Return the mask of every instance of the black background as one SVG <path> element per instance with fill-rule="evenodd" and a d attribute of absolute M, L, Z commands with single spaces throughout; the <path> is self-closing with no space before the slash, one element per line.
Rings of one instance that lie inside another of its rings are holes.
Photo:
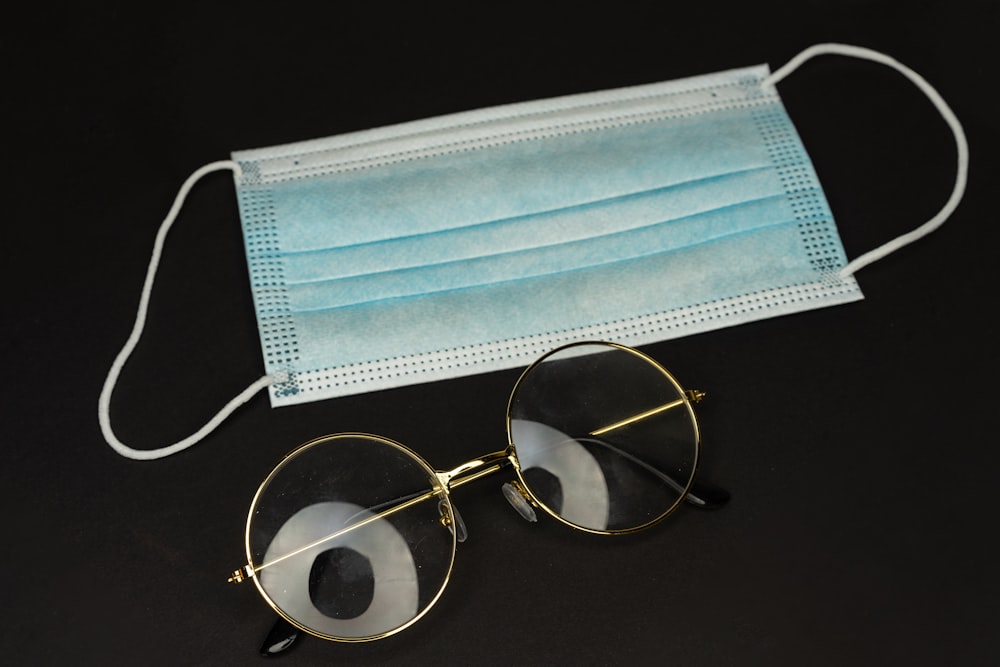
<path fill-rule="evenodd" d="M 968 194 L 952 220 L 929 237 L 858 273 L 865 301 L 647 346 L 683 382 L 711 393 L 700 410 L 705 442 L 704 475 L 732 491 L 731 505 L 715 514 L 684 510 L 651 531 L 622 539 L 576 535 L 552 521 L 526 524 L 504 503 L 495 479 L 456 492 L 471 538 L 459 548 L 449 589 L 417 625 L 384 641 L 350 646 L 308 638 L 282 659 L 290 664 L 663 664 L 704 665 L 989 664 L 997 658 L 1000 594 L 996 574 L 996 254 L 998 225 L 993 200 L 997 16 L 989 3 L 811 2 L 536 5 L 439 5 L 242 3 L 226 8 L 86 4 L 66 11 L 40 4 L 3 24 L 5 161 L 3 238 L 2 403 L 6 429 L 0 478 L 7 534 L 1 543 L 3 661 L 12 664 L 250 665 L 273 616 L 252 586 L 227 585 L 227 574 L 242 563 L 245 513 L 259 482 L 286 451 L 314 436 L 344 430 L 372 431 L 403 441 L 443 468 L 504 446 L 504 404 L 516 370 L 275 410 L 259 395 L 195 449 L 157 462 L 126 461 L 105 445 L 97 424 L 97 398 L 108 367 L 129 333 L 155 233 L 180 184 L 195 168 L 241 149 L 302 140 L 491 105 L 670 79 L 765 62 L 777 67 L 813 42 L 837 41 L 875 48 L 911 66 L 936 86 L 965 125 L 973 154 Z M 229 174 L 215 174 L 195 189 L 168 242 L 144 339 L 123 374 L 111 407 L 122 440 L 149 449 L 184 437 L 263 371 L 233 190 Z M 875 64 L 829 56 L 811 62 L 778 87 L 819 172 L 850 258 L 918 225 L 939 210 L 952 188 L 956 152 L 950 134 L 929 103 L 897 73 Z"/>

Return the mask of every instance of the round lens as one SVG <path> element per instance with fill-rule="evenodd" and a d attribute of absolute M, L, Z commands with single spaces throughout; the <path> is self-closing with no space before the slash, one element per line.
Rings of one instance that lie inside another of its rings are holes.
<path fill-rule="evenodd" d="M 450 500 L 433 470 L 418 456 L 398 443 L 365 434 L 342 434 L 322 438 L 304 445 L 284 459 L 262 484 L 252 504 L 247 527 L 247 553 L 259 591 L 280 614 L 305 631 L 329 639 L 357 641 L 379 638 L 403 629 L 426 612 L 439 596 L 450 574 L 455 551 L 455 537 L 449 528 L 453 515 Z"/>
<path fill-rule="evenodd" d="M 516 455 L 521 482 L 542 508 L 562 521 L 587 531 L 617 533 L 637 531 L 667 516 L 681 503 L 692 481 L 697 464 L 700 438 L 694 412 L 681 386 L 665 369 L 644 354 L 626 347 L 607 343 L 582 343 L 559 348 L 532 364 L 514 387 L 508 410 L 508 434 Z"/>

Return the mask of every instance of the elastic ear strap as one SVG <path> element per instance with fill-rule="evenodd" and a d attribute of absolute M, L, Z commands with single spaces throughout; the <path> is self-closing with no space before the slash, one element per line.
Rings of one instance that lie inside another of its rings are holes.
<path fill-rule="evenodd" d="M 953 132 L 957 150 L 957 170 L 954 188 L 949 199 L 936 215 L 918 227 L 858 257 L 849 263 L 840 271 L 840 275 L 845 277 L 930 233 L 942 225 L 957 207 L 966 190 L 969 159 L 969 149 L 964 131 L 958 119 L 937 91 L 922 77 L 911 69 L 885 54 L 865 48 L 835 43 L 815 45 L 804 50 L 764 80 L 761 85 L 773 86 L 812 57 L 825 54 L 836 54 L 869 60 L 886 65 L 900 72 L 918 87 L 931 101 Z"/>
<path fill-rule="evenodd" d="M 230 170 L 239 176 L 241 172 L 239 164 L 232 161 L 219 161 L 204 166 L 195 171 L 182 185 L 169 212 L 161 225 L 156 237 L 140 299 L 135 322 L 131 333 L 109 370 L 99 399 L 98 416 L 102 432 L 108 444 L 121 455 L 134 460 L 148 460 L 162 458 L 183 450 L 200 441 L 217 427 L 240 406 L 260 391 L 282 379 L 271 375 L 266 375 L 257 380 L 226 404 L 211 420 L 190 436 L 171 445 L 151 450 L 136 450 L 121 442 L 114 434 L 110 419 L 110 400 L 121 371 L 140 339 L 144 328 L 152 289 L 166 237 L 192 187 L 206 174 L 221 170 Z"/>

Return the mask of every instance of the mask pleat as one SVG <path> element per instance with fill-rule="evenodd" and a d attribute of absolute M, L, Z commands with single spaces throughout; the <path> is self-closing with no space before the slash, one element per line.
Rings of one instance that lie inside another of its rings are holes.
<path fill-rule="evenodd" d="M 233 154 L 244 166 L 239 191 L 256 302 L 276 331 L 262 333 L 265 352 L 273 349 L 291 378 L 284 394 L 272 390 L 272 403 L 283 404 L 521 365 L 555 344 L 581 338 L 611 338 L 641 344 L 774 315 L 861 298 L 854 282 L 834 276 L 846 262 L 831 214 L 808 157 L 775 91 L 760 87 L 768 68 L 756 67 L 663 84 L 484 110 L 288 146 Z"/>

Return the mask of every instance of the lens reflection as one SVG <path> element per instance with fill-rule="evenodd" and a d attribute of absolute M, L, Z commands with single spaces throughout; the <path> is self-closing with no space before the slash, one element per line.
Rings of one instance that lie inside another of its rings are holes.
<path fill-rule="evenodd" d="M 697 463 L 699 436 L 694 414 L 679 384 L 658 364 L 639 352 L 612 344 L 588 343 L 562 347 L 539 360 L 521 376 L 510 399 L 508 428 L 510 440 L 516 451 L 522 483 L 547 512 L 576 527 L 598 532 L 631 532 L 664 518 L 680 504 L 693 477 Z"/>
<path fill-rule="evenodd" d="M 309 632 L 330 638 L 349 640 L 372 639 L 396 632 L 420 617 L 441 593 L 449 575 L 455 551 L 455 537 L 441 522 L 442 512 L 452 512 L 449 501 L 432 470 L 420 458 L 398 443 L 368 435 L 342 434 L 310 442 L 286 458 L 265 481 L 255 498 L 247 531 L 248 556 L 257 573 L 254 579 L 265 598 L 286 618 Z"/>

